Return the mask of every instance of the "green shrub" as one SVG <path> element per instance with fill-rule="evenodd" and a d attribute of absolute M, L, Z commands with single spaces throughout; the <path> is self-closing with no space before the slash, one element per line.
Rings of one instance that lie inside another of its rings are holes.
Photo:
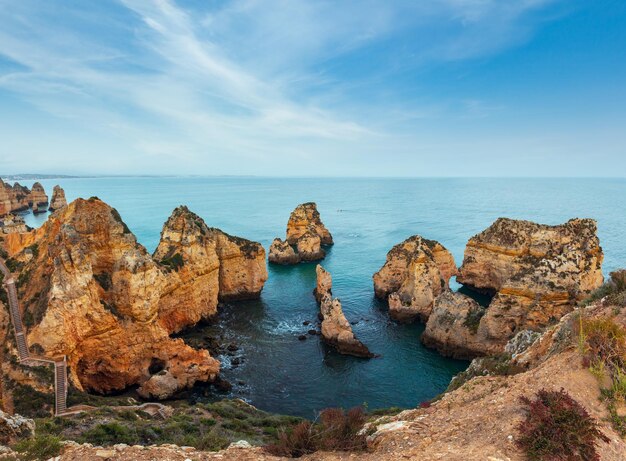
<path fill-rule="evenodd" d="M 109 423 L 100 424 L 89 430 L 84 432 L 81 438 L 83 442 L 91 443 L 95 445 L 100 445 L 102 446 L 123 443 L 131 445 L 139 442 L 138 438 L 136 433 L 126 426 L 116 422 L 111 422 Z"/>
<path fill-rule="evenodd" d="M 60 438 L 49 434 L 38 435 L 30 439 L 24 439 L 13 446 L 13 449 L 22 455 L 22 459 L 29 460 L 45 460 L 59 455 L 62 447 Z"/>
<path fill-rule="evenodd" d="M 596 448 L 598 441 L 607 443 L 611 440 L 599 430 L 596 422 L 581 405 L 562 389 L 558 392 L 541 389 L 534 400 L 524 397 L 520 399 L 526 408 L 526 418 L 518 426 L 519 437 L 516 443 L 532 461 L 569 460 L 600 461 Z"/>
<path fill-rule="evenodd" d="M 622 269 L 610 273 L 610 279 L 589 295 L 590 296 L 581 303 L 584 305 L 588 305 L 601 299 L 606 298 L 606 303 L 620 307 L 626 307 L 626 269 Z"/>
<path fill-rule="evenodd" d="M 173 256 L 165 258 L 161 260 L 161 264 L 165 266 L 170 270 L 177 271 L 184 266 L 184 261 L 182 256 L 179 252 L 173 255 Z"/>

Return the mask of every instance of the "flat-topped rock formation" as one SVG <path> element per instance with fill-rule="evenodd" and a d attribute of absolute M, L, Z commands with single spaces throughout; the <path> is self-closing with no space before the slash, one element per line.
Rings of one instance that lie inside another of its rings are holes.
<path fill-rule="evenodd" d="M 96 198 L 77 200 L 53 214 L 40 229 L 22 234 L 7 234 L 4 245 L 15 264 L 21 267 L 19 278 L 27 283 L 19 283 L 19 299 L 25 308 L 24 318 L 28 320 L 29 343 L 49 357 L 67 355 L 71 381 L 78 389 L 106 393 L 137 385 L 140 394 L 146 397 L 166 398 L 198 381 L 212 381 L 219 373 L 219 363 L 205 350 L 192 349 L 181 340 L 169 338 L 169 334 L 214 313 L 223 288 L 225 298 L 258 295 L 266 278 L 264 251 L 259 244 L 227 235 L 217 229 L 208 228 L 203 221 L 184 207 L 178 208 L 166 223 L 154 258 L 136 240 L 115 209 Z"/>
<path fill-rule="evenodd" d="M 599 243 L 595 221 L 587 219 L 573 219 L 562 225 L 552 226 L 501 218 L 487 229 L 469 240 L 457 280 L 467 286 L 495 295 L 486 309 L 479 309 L 476 303 L 459 293 L 442 298 L 433 311 L 422 339 L 425 344 L 435 347 L 447 355 L 466 357 L 500 353 L 508 340 L 521 330 L 539 330 L 556 321 L 573 309 L 577 303 L 603 282 L 601 267 L 603 253 Z"/>
<path fill-rule="evenodd" d="M 52 198 L 50 202 L 49 211 L 55 211 L 65 206 L 67 206 L 67 202 L 64 190 L 58 185 L 54 185 L 53 191 Z"/>
<path fill-rule="evenodd" d="M 350 325 L 343 312 L 340 300 L 332 297 L 332 277 L 319 263 L 316 268 L 317 280 L 316 287 L 314 293 L 320 305 L 321 327 L 321 336 L 326 343 L 333 346 L 339 353 L 353 356 L 369 358 L 374 356 L 363 343 L 360 342 L 355 336 Z"/>
<path fill-rule="evenodd" d="M 448 289 L 450 277 L 456 274 L 457 270 L 453 256 L 439 243 L 416 235 L 395 246 L 389 251 L 385 264 L 373 277 L 375 295 L 379 298 L 388 300 L 390 314 L 395 320 L 409 322 L 418 319 L 426 321 L 429 316 L 436 298 L 444 291 Z"/>
<path fill-rule="evenodd" d="M 333 245 L 333 240 L 331 234 L 322 222 L 316 204 L 311 201 L 297 206 L 291 214 L 287 226 L 286 237 L 284 241 L 279 238 L 274 239 L 269 251 L 269 262 L 277 264 L 290 265 L 305 262 L 321 260 L 325 257 L 325 252 L 321 245 Z"/>

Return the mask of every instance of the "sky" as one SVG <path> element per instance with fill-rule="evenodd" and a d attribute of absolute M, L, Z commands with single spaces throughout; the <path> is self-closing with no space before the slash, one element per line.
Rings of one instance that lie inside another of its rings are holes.
<path fill-rule="evenodd" d="M 129 0 L 0 0 L 0 174 L 36 173 L 59 174 L 162 174 L 296 176 L 531 176 L 626 176 L 626 3 L 621 0 L 586 1 L 572 0 Z"/>

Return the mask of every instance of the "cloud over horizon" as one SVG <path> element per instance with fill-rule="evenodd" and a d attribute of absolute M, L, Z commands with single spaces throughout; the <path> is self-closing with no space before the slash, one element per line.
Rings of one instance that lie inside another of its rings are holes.
<path fill-rule="evenodd" d="M 624 64 L 615 64 L 600 85 L 581 97 L 579 90 L 591 76 L 577 68 L 601 52 L 609 59 L 624 52 L 624 45 L 613 44 L 607 56 L 608 38 L 583 36 L 588 32 L 575 20 L 582 14 L 594 14 L 580 5 L 554 0 L 498 1 L 494 0 L 364 1 L 246 0 L 205 2 L 192 0 L 127 0 L 99 2 L 49 2 L 0 0 L 0 135 L 2 139 L 0 172 L 4 174 L 35 171 L 65 173 L 138 173 L 372 176 L 555 175 L 616 174 L 613 167 L 584 168 L 589 154 L 626 165 L 624 159 L 623 110 L 616 109 L 624 90 L 611 85 L 623 75 Z M 583 28 L 573 37 L 576 47 L 561 34 Z M 560 74 L 555 64 L 578 72 Z M 597 34 L 617 34 L 611 28 Z M 545 169 L 537 171 L 538 160 Z"/>

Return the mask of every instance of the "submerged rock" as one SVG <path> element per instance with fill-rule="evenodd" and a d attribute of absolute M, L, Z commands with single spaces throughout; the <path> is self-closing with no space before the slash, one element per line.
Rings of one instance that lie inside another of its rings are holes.
<path fill-rule="evenodd" d="M 277 264 L 289 265 L 304 262 L 320 260 L 325 257 L 325 252 L 321 245 L 332 245 L 333 241 L 330 233 L 321 221 L 320 216 L 315 203 L 309 202 L 298 206 L 291 214 L 287 226 L 287 236 L 285 242 L 279 238 L 274 239 L 269 251 L 269 262 Z"/>
<path fill-rule="evenodd" d="M 468 301 L 459 295 L 444 298 L 436 315 L 429 319 L 423 341 L 446 354 L 453 350 L 455 356 L 474 356 L 501 353 L 510 339 L 523 330 L 539 331 L 573 310 L 577 303 L 603 282 L 601 267 L 603 256 L 597 235 L 595 221 L 587 219 L 573 219 L 562 225 L 550 226 L 523 221 L 500 218 L 492 226 L 469 240 L 457 280 L 478 290 L 496 294 L 480 316 L 473 316 L 474 310 L 466 308 Z M 459 319 L 452 327 L 441 319 Z M 439 331 L 445 325 L 446 331 Z"/>
<path fill-rule="evenodd" d="M 448 288 L 449 280 L 451 276 L 456 274 L 456 267 L 453 256 L 438 242 L 415 235 L 392 248 L 387 255 L 387 260 L 383 266 L 373 277 L 375 295 L 379 298 L 388 300 L 390 315 L 396 320 L 409 322 L 418 318 L 423 321 L 427 320 L 431 312 L 435 299 Z"/>
<path fill-rule="evenodd" d="M 52 198 L 50 202 L 49 211 L 55 211 L 65 206 L 67 206 L 67 202 L 64 191 L 59 185 L 55 185 L 53 189 L 53 193 Z"/>
<path fill-rule="evenodd" d="M 341 302 L 337 299 L 333 299 L 331 294 L 332 286 L 332 279 L 330 274 L 322 266 L 318 264 L 316 268 L 317 280 L 316 287 L 314 291 L 316 298 L 320 304 L 321 328 L 321 334 L 324 341 L 335 348 L 339 353 L 361 357 L 369 358 L 375 356 L 355 337 L 350 324 L 343 313 Z"/>

